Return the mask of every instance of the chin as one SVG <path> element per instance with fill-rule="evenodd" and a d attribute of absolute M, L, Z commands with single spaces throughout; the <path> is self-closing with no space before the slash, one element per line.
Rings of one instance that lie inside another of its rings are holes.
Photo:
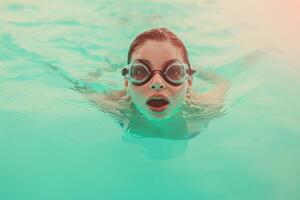
<path fill-rule="evenodd" d="M 150 118 L 148 119 L 155 121 L 159 121 L 168 119 L 172 118 L 170 116 L 160 115 L 151 115 L 147 117 Z"/>
<path fill-rule="evenodd" d="M 159 121 L 166 120 L 172 118 L 173 115 L 171 113 L 161 112 L 154 113 L 154 112 L 149 111 L 146 115 L 147 118 L 153 121 Z"/>

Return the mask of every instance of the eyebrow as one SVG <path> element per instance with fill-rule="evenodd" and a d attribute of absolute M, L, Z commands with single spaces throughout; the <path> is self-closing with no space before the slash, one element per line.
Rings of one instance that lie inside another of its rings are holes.
<path fill-rule="evenodd" d="M 153 66 L 149 60 L 145 59 L 137 59 L 132 62 L 140 62 L 148 66 L 153 69 Z M 176 59 L 172 59 L 170 60 L 169 60 L 163 63 L 163 67 L 164 67 L 175 62 L 179 62 L 177 61 L 181 62 L 180 60 Z"/>

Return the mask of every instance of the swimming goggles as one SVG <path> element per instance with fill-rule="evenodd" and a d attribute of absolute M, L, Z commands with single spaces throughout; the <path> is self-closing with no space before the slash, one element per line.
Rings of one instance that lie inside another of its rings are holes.
<path fill-rule="evenodd" d="M 151 70 L 151 68 L 146 64 L 139 61 L 140 62 L 133 62 L 126 66 L 121 70 L 121 74 L 127 78 L 131 83 L 137 86 L 140 86 L 145 84 L 146 83 L 150 80 L 151 80 L 155 73 L 158 72 L 162 77 L 165 81 L 171 85 L 176 86 L 180 85 L 190 76 L 196 72 L 196 71 L 190 68 L 187 64 L 177 61 L 165 66 L 163 70 Z"/>

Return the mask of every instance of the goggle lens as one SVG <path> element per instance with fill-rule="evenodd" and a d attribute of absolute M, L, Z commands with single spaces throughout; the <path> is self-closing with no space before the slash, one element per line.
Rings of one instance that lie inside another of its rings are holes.
<path fill-rule="evenodd" d="M 187 72 L 189 69 L 188 65 L 187 65 L 183 63 L 174 63 L 166 67 L 164 71 L 160 71 L 158 70 L 150 71 L 150 69 L 145 64 L 141 63 L 133 63 L 123 69 L 122 73 L 123 75 L 128 77 L 132 83 L 138 85 L 142 85 L 149 81 L 154 74 L 154 72 L 159 71 L 162 77 L 169 83 L 173 85 L 178 85 L 182 83 L 189 75 Z"/>
<path fill-rule="evenodd" d="M 180 82 L 184 77 L 185 79 L 186 74 L 184 66 L 180 64 L 172 64 L 171 66 L 167 67 L 166 71 L 164 73 L 166 77 L 167 77 L 169 81 L 176 82 Z"/>
<path fill-rule="evenodd" d="M 145 65 L 141 64 L 135 64 L 133 65 L 132 65 L 129 71 L 130 73 L 130 78 L 134 80 L 135 82 L 139 83 L 145 81 L 151 74 L 151 73 Z"/>

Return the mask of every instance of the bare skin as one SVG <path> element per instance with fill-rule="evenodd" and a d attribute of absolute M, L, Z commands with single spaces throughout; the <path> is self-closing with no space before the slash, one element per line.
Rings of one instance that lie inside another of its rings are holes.
<path fill-rule="evenodd" d="M 123 127 L 125 132 L 129 129 L 131 129 L 133 133 L 139 137 L 156 137 L 172 139 L 184 139 L 192 137 L 196 135 L 201 131 L 201 127 L 206 124 L 209 120 L 213 119 L 219 115 L 209 116 L 205 116 L 202 118 L 197 118 L 191 119 L 192 123 L 186 123 L 187 119 L 183 118 L 181 111 L 171 118 L 175 120 L 164 120 L 164 123 L 160 123 L 156 121 L 150 121 L 143 117 L 133 106 L 130 96 L 127 95 L 127 90 L 125 89 L 117 91 L 112 91 L 108 93 L 102 93 L 91 91 L 87 88 L 84 87 L 77 90 L 82 93 L 86 99 L 94 103 L 100 110 L 113 116 Z M 224 102 L 224 95 L 230 86 L 229 81 L 213 73 L 201 71 L 197 70 L 202 79 L 213 84 L 213 88 L 209 91 L 204 93 L 198 93 L 191 91 L 191 94 L 186 99 L 187 105 L 195 105 L 198 107 L 203 107 L 208 108 L 210 112 L 219 113 L 223 106 Z M 85 80 L 88 82 L 94 82 L 96 77 L 89 77 Z M 71 83 L 77 84 L 73 79 Z M 65 77 L 68 81 L 71 81 Z M 136 116 L 133 119 L 132 116 Z"/>
<path fill-rule="evenodd" d="M 164 120 L 161 124 L 157 121 L 150 121 L 145 118 L 135 109 L 131 110 L 131 116 L 138 116 L 133 118 L 124 115 L 124 110 L 128 110 L 133 107 L 131 100 L 127 93 L 126 89 L 118 91 L 113 91 L 109 94 L 93 93 L 84 93 L 84 95 L 88 100 L 93 102 L 102 110 L 116 117 L 120 124 L 124 125 L 124 131 L 131 129 L 134 134 L 140 137 L 157 137 L 173 139 L 183 139 L 192 137 L 200 132 L 202 126 L 212 119 L 218 116 L 218 114 L 222 108 L 224 103 L 224 95 L 230 86 L 229 82 L 221 77 L 209 72 L 201 72 L 202 77 L 207 81 L 211 81 L 214 86 L 211 90 L 205 93 L 199 93 L 191 92 L 190 96 L 186 98 L 187 104 L 208 108 L 210 113 L 218 113 L 212 117 L 208 116 L 201 118 L 189 119 L 190 123 L 186 123 L 187 119 L 183 118 L 180 111 L 169 120 Z"/>
<path fill-rule="evenodd" d="M 201 71 L 197 71 L 204 80 L 213 84 L 213 88 L 209 91 L 204 93 L 197 93 L 192 90 L 190 95 L 186 97 L 186 102 L 201 106 L 223 107 L 225 94 L 229 90 L 230 86 L 230 82 L 222 77 L 210 72 Z M 118 104 L 121 101 L 130 101 L 130 97 L 127 94 L 127 89 L 116 91 L 112 91 L 108 94 L 98 93 L 84 93 L 84 96 L 88 99 L 102 106 L 109 108 L 114 108 L 117 110 L 124 109 L 123 105 Z"/>
<path fill-rule="evenodd" d="M 86 93 L 86 97 L 94 102 L 107 108 L 113 108 L 117 110 L 126 109 L 124 104 L 119 103 L 123 101 L 132 101 L 137 107 L 141 107 L 143 114 L 153 118 L 163 119 L 167 115 L 171 115 L 170 113 L 177 107 L 182 105 L 184 101 L 191 104 L 201 106 L 205 106 L 222 107 L 224 102 L 224 96 L 230 86 L 229 81 L 213 73 L 197 69 L 197 75 L 203 80 L 208 82 L 213 85 L 213 88 L 209 91 L 205 93 L 197 93 L 192 91 L 192 76 L 179 86 L 173 86 L 169 84 L 157 73 L 149 82 L 141 86 L 132 85 L 125 77 L 124 82 L 125 89 L 118 91 L 112 91 L 108 94 L 90 93 L 92 94 Z M 160 70 L 164 67 L 164 63 L 170 60 L 175 59 L 183 62 L 180 50 L 167 41 L 162 42 L 158 41 L 148 41 L 135 51 L 132 56 L 132 60 L 142 59 L 148 61 L 154 70 Z M 164 94 L 170 99 L 171 105 L 167 112 L 160 113 L 151 112 L 147 107 L 145 103 L 147 97 L 153 94 Z M 152 88 L 153 85 L 158 85 L 163 88 Z M 129 102 L 126 106 L 132 106 Z"/>

